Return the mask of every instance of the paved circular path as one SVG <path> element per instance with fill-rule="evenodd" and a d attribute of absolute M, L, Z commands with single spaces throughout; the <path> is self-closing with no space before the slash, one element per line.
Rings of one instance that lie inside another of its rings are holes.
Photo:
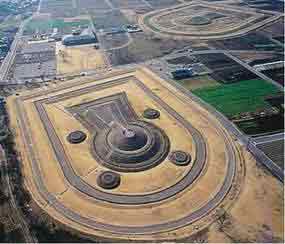
<path fill-rule="evenodd" d="M 182 218 L 164 223 L 154 224 L 142 226 L 127 226 L 107 224 L 97 221 L 92 218 L 88 218 L 73 211 L 67 207 L 48 191 L 44 183 L 38 163 L 32 147 L 33 143 L 28 126 L 28 119 L 21 101 L 18 97 L 16 100 L 16 108 L 19 115 L 20 124 L 22 132 L 25 138 L 25 144 L 31 155 L 31 166 L 37 189 L 43 199 L 55 208 L 57 212 L 69 219 L 84 226 L 97 230 L 101 230 L 113 233 L 126 234 L 135 234 L 139 235 L 157 233 L 180 228 L 196 221 L 208 214 L 221 203 L 231 188 L 235 175 L 237 165 L 235 152 L 230 140 L 223 130 L 217 127 L 218 133 L 224 138 L 226 145 L 226 165 L 227 163 L 226 175 L 220 188 L 205 204 L 195 211 Z M 72 168 L 70 163 L 67 158 L 59 139 L 45 110 L 43 104 L 51 101 L 52 99 L 44 99 L 34 102 L 34 104 L 43 123 L 54 150 L 59 163 L 66 179 L 74 188 L 94 199 L 114 204 L 127 205 L 141 205 L 160 202 L 174 196 L 188 187 L 197 179 L 205 166 L 207 150 L 203 136 L 186 120 L 168 105 L 164 102 L 140 81 L 136 80 L 137 85 L 141 87 L 154 101 L 159 101 L 160 105 L 190 132 L 195 144 L 196 152 L 196 156 L 193 162 L 193 167 L 180 181 L 166 189 L 151 194 L 141 195 L 123 195 L 101 191 L 85 182 L 82 178 L 78 177 Z M 76 95 L 81 91 L 76 90 Z M 101 87 L 96 85 L 97 90 Z"/>

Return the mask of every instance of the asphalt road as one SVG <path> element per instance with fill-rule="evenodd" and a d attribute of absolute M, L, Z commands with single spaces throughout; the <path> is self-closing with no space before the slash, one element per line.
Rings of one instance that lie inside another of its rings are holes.
<path fill-rule="evenodd" d="M 5 81 L 10 68 L 16 55 L 17 51 L 17 49 L 21 41 L 21 37 L 22 37 L 25 25 L 32 19 L 32 16 L 22 22 L 17 33 L 14 38 L 13 42 L 8 53 L 5 58 L 0 68 L 0 81 Z"/>

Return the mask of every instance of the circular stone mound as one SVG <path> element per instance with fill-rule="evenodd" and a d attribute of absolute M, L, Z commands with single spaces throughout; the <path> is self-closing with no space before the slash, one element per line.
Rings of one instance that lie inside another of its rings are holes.
<path fill-rule="evenodd" d="M 195 16 L 185 22 L 185 24 L 190 25 L 207 25 L 211 23 L 211 20 L 205 17 L 201 16 Z"/>
<path fill-rule="evenodd" d="M 156 119 L 160 117 L 160 113 L 159 111 L 154 109 L 149 108 L 147 109 L 143 112 L 143 117 L 147 119 Z"/>
<path fill-rule="evenodd" d="M 169 140 L 166 134 L 160 129 L 154 125 L 144 121 L 136 121 L 124 126 L 117 124 L 102 130 L 97 133 L 94 139 L 92 152 L 97 161 L 103 165 L 113 170 L 124 172 L 137 172 L 151 168 L 157 165 L 166 158 L 170 148 Z"/>
<path fill-rule="evenodd" d="M 183 151 L 175 151 L 171 153 L 169 157 L 170 161 L 175 164 L 180 166 L 184 166 L 189 164 L 191 160 L 191 156 L 187 153 Z"/>
<path fill-rule="evenodd" d="M 125 130 L 117 129 L 112 129 L 108 135 L 107 141 L 115 151 L 117 148 L 118 150 L 125 151 L 134 151 L 138 150 L 142 148 L 147 144 L 148 139 L 147 132 L 141 127 L 137 126 L 133 125 L 135 126 L 130 126 L 126 129 Z"/>
<path fill-rule="evenodd" d="M 73 131 L 75 132 L 71 132 L 67 137 L 67 139 L 70 143 L 75 144 L 83 142 L 86 138 L 87 137 L 85 133 L 81 131 Z"/>
<path fill-rule="evenodd" d="M 97 184 L 101 187 L 105 189 L 113 189 L 119 186 L 120 182 L 120 175 L 114 172 L 110 171 L 105 171 L 98 176 L 97 180 Z"/>

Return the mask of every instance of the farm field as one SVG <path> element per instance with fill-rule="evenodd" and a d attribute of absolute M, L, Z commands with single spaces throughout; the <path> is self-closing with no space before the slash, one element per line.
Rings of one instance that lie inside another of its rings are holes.
<path fill-rule="evenodd" d="M 65 34 L 71 33 L 71 32 L 73 28 L 84 27 L 88 27 L 90 23 L 91 22 L 87 19 L 73 18 L 72 19 L 68 18 L 63 19 L 63 18 L 54 19 L 48 18 L 49 19 L 43 18 L 37 18 L 39 19 L 34 19 L 29 22 L 25 29 L 24 33 L 29 35 L 32 34 L 39 33 L 41 34 L 52 33 L 54 28 L 57 28 L 58 32 Z"/>
<path fill-rule="evenodd" d="M 257 77 L 256 75 L 245 68 L 241 65 L 225 55 L 226 54 L 202 54 L 200 55 L 196 55 L 197 58 L 205 65 L 213 71 L 214 71 L 211 75 L 213 79 L 217 80 L 223 83 L 231 83 L 238 82 L 241 80 L 247 80 L 256 79 Z"/>
<path fill-rule="evenodd" d="M 231 67 L 239 64 L 235 62 L 235 61 L 225 55 L 226 54 L 220 53 L 212 53 L 214 54 L 208 53 L 209 54 L 205 54 L 195 55 L 196 59 L 197 58 L 204 64 L 208 67 L 213 70 L 218 70 L 222 68 L 224 68 Z"/>
<path fill-rule="evenodd" d="M 23 19 L 21 16 L 17 15 L 18 16 L 12 16 L 6 17 L 5 21 L 4 21 L 0 23 L 0 27 L 1 31 L 5 29 L 10 28 L 18 27 Z"/>
<path fill-rule="evenodd" d="M 148 7 L 148 5 L 142 0 L 110 0 L 110 1 L 115 8 L 128 8 L 130 9 L 140 7 Z"/>
<path fill-rule="evenodd" d="M 110 5 L 104 0 L 77 0 L 76 5 L 77 3 L 77 7 L 79 10 L 80 14 L 86 14 L 91 11 L 97 11 L 110 10 Z"/>
<path fill-rule="evenodd" d="M 277 140 L 279 141 L 275 141 L 259 144 L 258 147 L 260 149 L 272 160 L 277 163 L 277 165 L 283 169 L 284 169 L 284 157 L 283 159 L 284 153 L 284 140 Z"/>
<path fill-rule="evenodd" d="M 168 39 L 162 39 L 154 37 L 148 36 L 142 32 L 131 34 L 132 41 L 128 47 L 126 47 L 108 52 L 112 65 L 119 65 L 128 64 L 134 62 L 143 62 L 150 59 L 157 58 L 170 53 L 176 50 L 181 49 L 189 45 L 189 41 Z"/>
<path fill-rule="evenodd" d="M 254 136 L 263 134 L 267 134 L 276 133 L 284 131 L 284 118 L 283 114 L 278 113 L 278 114 L 268 117 L 254 119 L 249 121 L 245 121 L 235 122 L 235 123 L 245 134 Z"/>
<path fill-rule="evenodd" d="M 107 50 L 117 48 L 121 48 L 121 46 L 127 45 L 129 41 L 129 38 L 127 34 L 125 33 L 118 33 L 114 35 L 98 35 L 99 40 L 103 48 Z"/>
<path fill-rule="evenodd" d="M 265 10 L 276 11 L 280 11 L 281 13 L 284 8 L 284 3 L 281 1 L 268 0 L 258 1 L 245 0 L 244 3 L 253 8 Z"/>
<path fill-rule="evenodd" d="M 179 4 L 181 3 L 177 0 L 145 0 L 155 8 L 164 8 L 169 7 L 173 5 Z"/>
<path fill-rule="evenodd" d="M 43 13 L 47 13 L 51 14 L 54 17 L 72 17 L 76 16 L 78 11 L 76 8 L 76 1 L 64 0 L 42 0 L 41 5 L 40 12 Z"/>
<path fill-rule="evenodd" d="M 220 85 L 220 83 L 219 83 L 208 75 L 201 75 L 203 76 L 199 76 L 191 78 L 179 80 L 177 80 L 175 81 L 184 87 L 189 90 L 199 89 L 205 87 L 216 87 Z"/>
<path fill-rule="evenodd" d="M 284 67 L 280 68 L 279 68 L 271 70 L 267 70 L 262 72 L 263 73 L 280 84 L 284 86 Z"/>
<path fill-rule="evenodd" d="M 271 106 L 263 100 L 267 96 L 277 94 L 280 92 L 274 85 L 270 84 L 265 81 L 257 79 L 253 80 L 246 80 L 236 83 L 212 87 L 193 90 L 193 93 L 205 101 L 213 106 L 219 111 L 226 115 L 226 116 L 231 117 L 237 114 L 245 112 L 251 112 L 264 108 Z"/>
<path fill-rule="evenodd" d="M 103 29 L 105 31 L 110 31 L 116 28 L 120 29 L 125 25 L 129 24 L 128 20 L 127 19 L 120 10 L 116 10 L 108 12 L 108 14 L 104 13 L 93 13 L 92 16 L 93 23 L 97 30 Z"/>
<path fill-rule="evenodd" d="M 247 49 L 247 50 L 272 51 L 277 51 L 282 50 L 282 46 L 275 43 L 268 38 L 268 37 L 261 33 L 255 32 L 242 36 L 223 40 L 211 41 L 211 45 L 218 49 L 220 49 L 242 50 Z"/>
<path fill-rule="evenodd" d="M 280 42 L 284 45 L 284 17 L 282 18 L 280 18 L 280 20 L 276 22 L 275 22 L 269 26 L 268 26 L 263 29 L 262 28 L 262 33 L 270 38 L 272 38 Z"/>
<path fill-rule="evenodd" d="M 165 60 L 167 61 L 167 63 L 174 65 L 187 65 L 192 64 L 197 62 L 197 61 L 196 57 L 192 56 L 181 56 L 177 57 Z"/>

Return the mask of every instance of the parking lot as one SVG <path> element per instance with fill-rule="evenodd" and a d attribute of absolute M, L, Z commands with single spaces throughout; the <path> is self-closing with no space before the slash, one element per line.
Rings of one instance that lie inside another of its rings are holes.
<path fill-rule="evenodd" d="M 14 80 L 28 80 L 36 78 L 39 78 L 43 76 L 52 76 L 56 74 L 56 66 L 55 47 L 55 43 L 42 42 L 40 43 L 25 43 L 24 47 L 22 48 L 21 52 L 16 55 L 12 70 L 12 74 L 10 74 Z"/>

